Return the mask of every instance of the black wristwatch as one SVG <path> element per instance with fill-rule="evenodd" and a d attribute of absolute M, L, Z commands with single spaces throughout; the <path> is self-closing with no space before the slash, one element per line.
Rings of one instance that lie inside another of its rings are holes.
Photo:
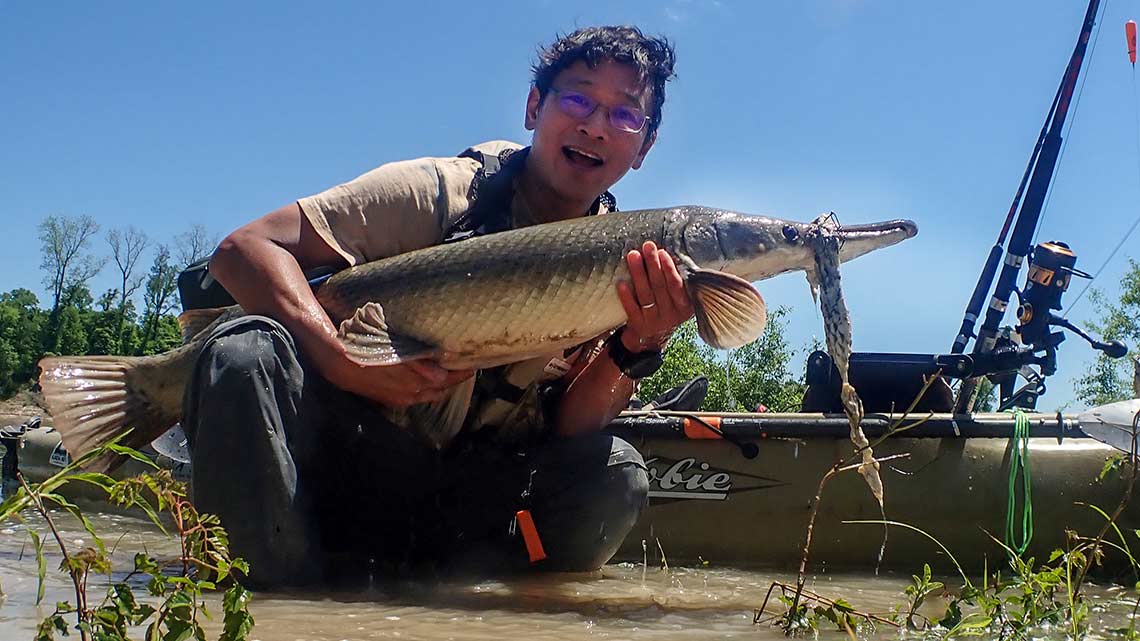
<path fill-rule="evenodd" d="M 637 380 L 650 376 L 659 370 L 665 361 L 661 350 L 653 350 L 635 353 L 628 350 L 620 340 L 625 327 L 623 327 L 613 334 L 609 342 L 608 351 L 610 357 L 624 375 L 632 379 Z"/>

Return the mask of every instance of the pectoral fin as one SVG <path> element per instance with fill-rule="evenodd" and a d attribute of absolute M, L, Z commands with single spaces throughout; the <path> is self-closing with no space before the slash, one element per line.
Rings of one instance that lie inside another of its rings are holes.
<path fill-rule="evenodd" d="M 369 302 L 357 310 L 352 317 L 342 322 L 339 329 L 338 336 L 350 358 L 361 365 L 391 365 L 433 356 L 437 353 L 436 348 L 416 339 L 390 332 L 382 306 L 374 302 Z"/>
<path fill-rule="evenodd" d="M 760 293 L 748 282 L 734 275 L 711 270 L 697 270 L 687 273 L 686 284 L 695 312 L 700 337 L 711 346 L 722 349 L 739 347 L 756 339 L 761 335 L 766 323 L 766 306 Z"/>

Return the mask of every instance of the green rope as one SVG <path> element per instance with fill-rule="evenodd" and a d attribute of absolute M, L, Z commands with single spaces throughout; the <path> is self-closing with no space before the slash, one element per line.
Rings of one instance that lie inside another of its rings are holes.
<path fill-rule="evenodd" d="M 1018 409 L 1015 414 L 1015 426 L 1011 441 L 1011 449 L 1008 490 L 1008 496 L 1005 543 L 1020 555 L 1028 548 L 1033 536 L 1032 497 L 1029 452 L 1029 441 L 1030 423 L 1026 414 Z M 1017 488 L 1019 476 L 1021 480 L 1021 509 L 1018 511 L 1018 493 Z M 1019 515 L 1021 523 L 1020 537 L 1016 531 Z"/>

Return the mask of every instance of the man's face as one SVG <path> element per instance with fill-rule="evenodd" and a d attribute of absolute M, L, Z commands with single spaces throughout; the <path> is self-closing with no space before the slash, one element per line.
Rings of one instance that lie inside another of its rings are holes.
<path fill-rule="evenodd" d="M 627 66 L 607 60 L 592 70 L 585 62 L 579 61 L 556 76 L 552 84 L 552 89 L 541 103 L 537 89 L 532 88 L 528 99 L 525 124 L 527 129 L 534 131 L 529 168 L 535 171 L 543 186 L 570 200 L 592 200 L 615 184 L 630 169 L 639 169 L 655 138 L 648 136 L 648 122 L 637 134 L 617 129 L 610 122 L 610 110 L 623 105 L 636 108 L 650 114 L 650 90 L 638 83 L 635 72 Z M 598 104 L 597 108 L 586 118 L 577 118 L 563 112 L 558 105 L 559 92 L 568 90 L 582 94 Z"/>

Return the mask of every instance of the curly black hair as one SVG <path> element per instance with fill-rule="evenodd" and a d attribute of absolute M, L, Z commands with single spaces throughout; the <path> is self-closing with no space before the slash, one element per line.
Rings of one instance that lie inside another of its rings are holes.
<path fill-rule="evenodd" d="M 554 43 L 538 50 L 538 60 L 532 67 L 534 85 L 544 100 L 555 77 L 562 71 L 579 61 L 584 61 L 591 69 L 606 61 L 618 62 L 634 69 L 640 82 L 652 90 L 650 119 L 647 137 L 653 135 L 661 121 L 666 82 L 674 77 L 675 54 L 673 45 L 663 37 L 647 37 L 638 28 L 631 26 L 603 26 L 583 28 L 558 38 Z"/>

